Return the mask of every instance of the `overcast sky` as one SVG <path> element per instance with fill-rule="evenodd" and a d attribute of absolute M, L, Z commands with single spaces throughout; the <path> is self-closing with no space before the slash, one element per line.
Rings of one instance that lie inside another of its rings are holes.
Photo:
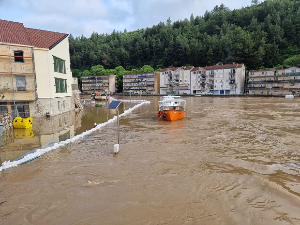
<path fill-rule="evenodd" d="M 105 33 L 110 34 L 113 30 L 123 32 L 125 28 L 128 32 L 157 25 L 160 22 L 166 22 L 169 16 L 172 22 L 179 20 L 189 19 L 191 15 L 198 16 L 203 16 L 206 11 L 210 11 L 217 5 L 223 4 L 231 10 L 249 6 L 251 5 L 251 0 L 20 0 L 16 1 L 12 0 L 0 0 L 0 19 L 23 23 L 25 27 L 65 33 L 71 34 L 75 37 L 82 35 L 89 38 L 93 31 L 100 34 Z"/>

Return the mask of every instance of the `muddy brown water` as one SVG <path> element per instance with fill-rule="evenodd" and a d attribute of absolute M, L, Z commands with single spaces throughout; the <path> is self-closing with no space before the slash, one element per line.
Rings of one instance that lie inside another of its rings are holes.
<path fill-rule="evenodd" d="M 120 119 L 120 153 L 113 155 L 113 146 L 117 140 L 115 124 L 111 124 L 95 132 L 88 138 L 78 143 L 50 152 L 31 162 L 0 172 L 0 224 L 72 224 L 76 225 L 89 224 L 138 224 L 203 224 L 207 225 L 258 224 L 300 224 L 300 142 L 299 137 L 300 99 L 268 98 L 237 98 L 187 97 L 187 113 L 184 119 L 172 122 L 158 120 L 156 116 L 158 97 L 144 97 L 152 103 L 142 106 L 129 115 Z"/>

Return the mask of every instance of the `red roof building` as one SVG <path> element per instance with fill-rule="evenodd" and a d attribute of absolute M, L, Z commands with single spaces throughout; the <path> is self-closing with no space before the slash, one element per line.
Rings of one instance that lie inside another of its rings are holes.
<path fill-rule="evenodd" d="M 0 20 L 0 42 L 13 44 L 33 46 L 38 48 L 42 48 L 51 49 L 59 43 L 68 36 L 68 34 L 55 32 L 36 29 L 28 28 L 24 27 L 22 23 L 3 20 Z"/>

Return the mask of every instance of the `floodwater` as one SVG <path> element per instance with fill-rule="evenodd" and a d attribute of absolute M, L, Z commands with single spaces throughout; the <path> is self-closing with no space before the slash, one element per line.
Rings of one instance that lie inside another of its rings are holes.
<path fill-rule="evenodd" d="M 17 160 L 37 149 L 40 149 L 50 147 L 59 142 L 64 141 L 93 128 L 97 125 L 105 122 L 117 115 L 117 111 L 114 109 L 107 109 L 107 103 L 102 101 L 92 102 L 86 98 L 86 106 L 84 111 L 72 112 L 63 113 L 59 115 L 48 117 L 50 118 L 44 117 L 37 118 L 33 117 L 33 125 L 32 129 L 13 129 L 5 131 L 0 137 L 0 165 L 4 162 Z M 126 102 L 121 104 L 118 109 L 120 115 L 127 109 L 137 104 L 138 103 L 131 101 L 133 102 Z M 103 106 L 95 108 L 95 104 Z"/>
<path fill-rule="evenodd" d="M 97 224 L 128 224 L 132 225 L 149 224 L 170 224 L 174 225 L 191 224 L 219 225 L 260 224 L 300 224 L 300 150 L 299 129 L 300 115 L 300 98 L 291 99 L 277 98 L 250 98 L 187 97 L 187 113 L 184 119 L 172 122 L 159 120 L 156 116 L 159 97 L 143 97 L 152 103 L 143 105 L 125 117 L 120 118 L 120 152 L 114 156 L 113 147 L 117 140 L 116 124 L 112 123 L 96 131 L 89 137 L 81 141 L 50 152 L 28 163 L 0 172 L 0 224 L 70 224 L 74 225 Z"/>

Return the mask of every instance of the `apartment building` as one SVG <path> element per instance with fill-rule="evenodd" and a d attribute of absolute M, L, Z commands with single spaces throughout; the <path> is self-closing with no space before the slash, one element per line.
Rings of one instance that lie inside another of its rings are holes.
<path fill-rule="evenodd" d="M 164 95 L 167 94 L 191 94 L 191 70 L 195 67 L 191 66 L 186 66 L 188 67 L 165 68 L 160 71 L 160 94 Z"/>
<path fill-rule="evenodd" d="M 123 91 L 124 93 L 141 94 L 141 95 L 148 94 L 157 94 L 157 87 L 156 89 L 157 78 L 156 74 L 153 72 L 154 73 L 150 73 L 130 74 L 124 74 L 123 77 Z"/>
<path fill-rule="evenodd" d="M 191 66 L 187 67 L 171 68 L 166 68 L 161 70 L 160 75 L 160 94 L 213 94 L 218 95 L 241 94 L 244 92 L 245 73 L 245 68 L 244 64 L 238 64 L 234 63 L 232 64 L 218 65 L 203 67 L 195 67 Z"/>
<path fill-rule="evenodd" d="M 235 63 L 231 64 L 218 65 L 203 67 L 204 70 L 206 70 L 206 81 L 207 85 L 206 87 L 212 94 L 219 95 L 229 95 L 243 94 L 244 92 L 245 72 L 245 68 L 244 64 L 238 64 Z"/>
<path fill-rule="evenodd" d="M 114 94 L 116 90 L 116 75 L 110 74 L 112 75 L 93 75 L 83 76 L 82 79 L 82 92 L 91 94 L 96 93 L 101 95 L 102 94 Z"/>
<path fill-rule="evenodd" d="M 289 68 L 285 68 L 273 69 L 275 68 L 270 69 L 254 70 L 249 71 L 248 90 L 249 94 L 270 95 L 277 95 L 296 94 L 300 94 L 300 68 L 296 67 L 291 67 Z"/>
<path fill-rule="evenodd" d="M 208 80 L 206 74 L 206 70 L 201 67 L 194 67 L 191 71 L 191 94 L 197 94 L 208 93 L 211 88 L 210 85 L 213 85 L 213 81 Z"/>

